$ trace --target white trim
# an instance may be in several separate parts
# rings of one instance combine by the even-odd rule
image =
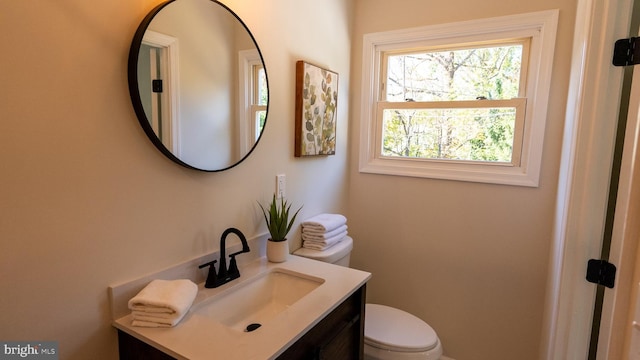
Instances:
[[[238,69],[239,73],[238,90],[238,108],[239,120],[238,128],[240,139],[239,145],[240,147],[240,154],[247,154],[252,148],[256,141],[255,134],[256,123],[255,114],[252,107],[253,103],[252,99],[254,83],[253,68],[254,65],[262,65],[262,60],[259,53],[256,49],[238,51],[239,55],[238,59],[239,63]]]
[[[640,97],[640,71],[634,70],[627,121],[618,192],[609,261],[617,266],[615,288],[605,291],[597,360],[614,359],[637,359],[639,347],[637,332],[632,324],[638,320],[640,314],[637,309],[634,315],[630,310],[632,304],[637,304],[637,276],[633,276],[637,270],[636,255],[638,247],[637,243],[640,236],[640,172],[640,167],[638,162],[640,135],[639,107]],[[631,334],[635,333],[633,356],[629,351],[632,339]]]
[[[620,174],[619,184],[609,261],[617,266],[616,283],[614,288],[605,292],[602,317],[599,335],[598,360],[625,358],[632,359],[637,358],[639,347],[637,331],[631,323],[637,320],[639,315],[637,306],[635,313],[631,312],[630,304],[637,304],[637,278],[638,264],[636,259],[638,247],[637,243],[640,235],[640,205],[640,169],[638,161],[640,142],[640,70],[634,69],[629,101],[629,106]],[[632,337],[634,333],[634,348],[631,351]],[[633,35],[638,35],[638,29],[634,30]]]
[[[550,257],[550,264],[541,349],[542,359],[553,360],[586,360],[589,346],[595,287],[584,280],[586,263],[589,258],[599,258],[600,253],[611,165],[615,129],[622,76],[622,71],[610,65],[613,41],[624,33],[628,24],[619,14],[630,13],[629,1],[578,0],[572,57],[572,68],[565,122],[565,129],[557,197],[556,218]]]
[[[382,139],[383,135],[383,125],[384,111],[388,109],[393,110],[420,109],[422,110],[443,109],[467,109],[496,108],[515,108],[516,116],[514,131],[514,143],[521,143],[523,135],[524,129],[526,105],[526,98],[513,98],[515,99],[496,100],[443,101],[417,102],[388,102],[382,101],[377,103],[376,135],[376,139]],[[480,165],[489,166],[520,166],[521,160],[521,148],[514,145],[511,162],[496,162],[482,161],[476,162],[468,160],[416,159],[414,158],[406,159],[417,163],[430,161],[432,167],[436,163],[444,164],[449,163],[451,166],[451,170],[455,171],[457,167],[464,167],[466,164],[470,166],[469,171]],[[393,166],[392,162],[385,164],[385,160],[395,161],[400,159],[399,157],[383,155],[381,147],[376,147],[375,150],[374,162],[378,162],[384,166]]]
[[[379,33],[365,34],[363,41],[362,118],[360,132],[359,172],[435,178],[526,186],[538,186],[550,83],[559,10],[549,10],[540,12],[399,30]],[[528,36],[532,39],[530,48],[529,77],[527,83],[527,119],[533,119],[525,122],[520,167],[507,168],[485,165],[459,166],[455,167],[403,160],[382,160],[376,156],[376,127],[375,114],[378,97],[376,84],[380,83],[379,59],[382,51],[428,44],[432,46],[455,43],[487,41]]]
[[[163,110],[171,115],[170,137],[168,147],[175,156],[179,158],[181,150],[180,139],[180,125],[181,121],[180,112],[180,90],[179,81],[180,77],[179,64],[179,43],[178,38],[153,31],[147,30],[144,35],[142,43],[148,45],[165,48],[168,54],[165,59],[167,66],[163,68],[163,75],[166,85],[164,91],[170,101],[163,104]]]

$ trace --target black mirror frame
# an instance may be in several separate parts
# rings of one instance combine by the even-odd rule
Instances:
[[[161,152],[172,161],[184,167],[195,170],[206,172],[218,172],[230,169],[243,162],[254,150],[262,137],[268,119],[270,99],[269,81],[266,67],[262,53],[252,33],[246,25],[235,12],[225,5],[216,0],[209,0],[225,9],[236,18],[245,29],[255,45],[262,62],[264,71],[267,90],[267,96],[266,115],[262,132],[249,151],[236,162],[226,167],[218,169],[204,169],[193,166],[183,161],[173,154],[162,142],[157,136],[150,123],[145,112],[142,104],[138,82],[138,65],[139,53],[145,33],[154,17],[165,7],[176,0],[168,0],[154,7],[144,18],[138,27],[134,35],[131,45],[128,58],[128,83],[130,96],[138,121],[149,139],[155,146]]]

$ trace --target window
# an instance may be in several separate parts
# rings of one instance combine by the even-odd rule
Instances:
[[[265,124],[267,111],[268,97],[268,90],[265,70],[258,50],[244,50],[239,52],[239,112],[241,120],[239,126],[240,140],[240,153],[247,153],[254,146],[261,134]]]
[[[557,10],[537,13],[365,35],[363,71],[364,84],[360,171],[375,173],[530,186],[537,186],[542,148],[557,18]]]
[[[262,63],[252,65],[253,81],[253,93],[251,105],[251,110],[253,121],[254,122],[252,127],[253,131],[254,141],[258,139],[265,125],[268,100],[268,94],[266,76]]]

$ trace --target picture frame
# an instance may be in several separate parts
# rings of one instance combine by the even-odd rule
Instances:
[[[337,106],[338,92],[338,73],[322,68],[301,60],[296,62],[296,88],[295,111],[295,148],[294,155],[298,157],[335,155],[336,145]]]

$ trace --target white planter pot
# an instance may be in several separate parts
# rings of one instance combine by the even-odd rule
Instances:
[[[289,249],[288,240],[277,242],[272,241],[268,240],[266,249],[267,257],[268,261],[278,263],[286,261],[289,254]]]

